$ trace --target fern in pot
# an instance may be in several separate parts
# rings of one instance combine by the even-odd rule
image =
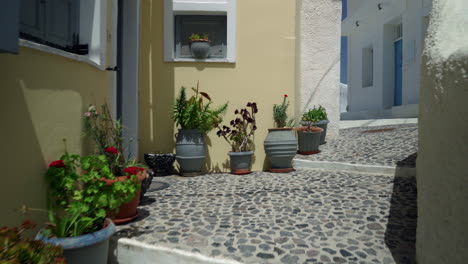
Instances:
[[[189,99],[186,93],[186,89],[182,87],[179,94],[176,98],[173,108],[173,119],[179,128],[176,138],[176,159],[180,167],[181,176],[190,176],[199,175],[206,158],[206,148],[205,137],[207,133],[216,127],[222,122],[222,115],[227,111],[227,103],[215,108],[212,105],[212,99],[207,93],[199,91],[199,85],[197,82],[197,88],[192,88],[194,94]]]
[[[231,151],[227,154],[230,156],[231,173],[239,175],[251,173],[251,169],[253,150],[253,143],[252,139],[256,130],[257,130],[255,115],[258,111],[257,104],[254,102],[248,102],[245,108],[235,110],[234,113],[237,117],[230,121],[230,126],[222,125],[224,126],[219,125],[218,128],[217,135],[224,138],[231,147]]]
[[[321,140],[321,136],[323,132],[323,129],[313,125],[320,121],[321,116],[322,112],[315,108],[311,109],[303,114],[302,121],[303,126],[297,128],[298,138],[298,153],[303,155],[307,155],[316,154],[320,152],[319,148]]]
[[[326,110],[323,106],[319,105],[318,107],[314,107],[308,111],[309,115],[313,115],[313,117],[314,121],[307,120],[307,118],[304,114],[301,124],[305,126],[315,126],[323,129],[323,131],[320,138],[320,145],[324,144],[326,143],[325,138],[326,140],[327,127],[329,122]]]
[[[271,164],[270,171],[276,173],[285,173],[293,171],[292,161],[297,152],[297,140],[293,129],[294,119],[288,117],[287,112],[289,105],[288,95],[284,94],[282,103],[278,105],[276,103],[273,107],[273,117],[276,127],[274,128],[270,128],[268,135],[264,142],[264,146],[266,154]]]

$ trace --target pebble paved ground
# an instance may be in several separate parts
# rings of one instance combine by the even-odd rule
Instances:
[[[345,162],[354,164],[377,165],[409,167],[415,167],[416,158],[416,154],[418,146],[418,128],[417,124],[406,124],[402,125],[395,125],[372,127],[362,127],[343,129],[340,130],[340,137],[336,140],[330,141],[325,144],[320,146],[321,153],[307,156],[297,154],[297,158],[318,161],[326,161]]]
[[[304,169],[286,174],[275,174],[260,172],[242,176],[226,174],[211,174],[190,178],[175,176],[157,178],[147,194],[136,222],[119,227],[118,237],[128,237],[150,244],[177,248],[210,256],[235,260],[244,263],[413,263],[416,223],[416,183],[414,178],[326,171]],[[401,129],[412,130],[412,126]]]

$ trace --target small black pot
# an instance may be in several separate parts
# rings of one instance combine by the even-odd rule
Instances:
[[[167,154],[157,154],[147,153],[149,154],[144,154],[144,158],[146,163],[154,172],[154,176],[165,176],[173,174],[173,165],[175,161],[176,157],[175,155],[171,153]]]

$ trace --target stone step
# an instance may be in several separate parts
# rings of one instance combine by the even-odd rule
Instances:
[[[403,177],[416,177],[416,167],[408,167],[388,166],[378,165],[356,164],[348,163],[344,162],[322,161],[318,161],[295,158],[293,161],[294,168],[299,169],[319,169],[333,171],[341,171],[361,173],[372,174],[378,174],[393,175]]]

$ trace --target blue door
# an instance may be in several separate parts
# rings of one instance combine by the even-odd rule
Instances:
[[[402,105],[402,79],[403,75],[402,66],[403,57],[402,46],[402,40],[400,39],[394,43],[395,57],[395,77],[394,98],[394,106],[398,106]]]

